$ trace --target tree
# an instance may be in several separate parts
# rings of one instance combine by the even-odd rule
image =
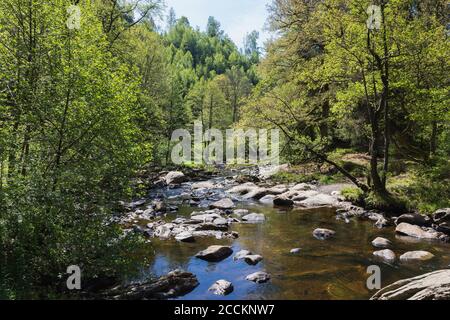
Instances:
[[[210,37],[214,37],[221,38],[223,35],[223,31],[221,30],[221,26],[219,21],[218,21],[213,17],[211,15],[208,19],[206,30],[208,36]]]
[[[246,56],[250,59],[252,63],[258,63],[260,58],[260,49],[258,45],[259,34],[260,33],[254,30],[251,33],[247,33],[245,38],[244,41],[244,52]]]
[[[176,15],[175,11],[173,7],[171,7],[169,11],[169,13],[167,17],[167,30],[169,30],[175,26],[176,22]]]

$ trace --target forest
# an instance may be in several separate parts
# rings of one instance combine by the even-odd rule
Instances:
[[[151,261],[145,238],[137,232],[124,233],[121,225],[114,222],[121,201],[132,201],[149,191],[147,186],[135,182],[164,170],[195,171],[215,171],[216,167],[186,163],[180,167],[171,162],[172,132],[181,128],[192,131],[196,120],[209,129],[247,128],[280,129],[282,137],[281,160],[291,168],[277,173],[271,179],[281,184],[317,181],[321,184],[347,183],[341,194],[349,201],[367,209],[380,210],[390,216],[412,211],[425,216],[450,205],[450,37],[449,4],[443,0],[272,0],[267,8],[269,15],[267,26],[274,36],[260,48],[258,31],[247,33],[242,49],[232,41],[212,15],[201,29],[191,25],[187,17],[179,16],[160,0],[1,0],[0,5],[0,299],[50,299],[72,295],[65,288],[67,266],[81,265],[84,284],[95,286],[100,280],[123,279]],[[372,3],[380,7],[379,18],[374,20],[367,9]],[[71,24],[79,9],[81,23]],[[158,26],[157,20],[163,19],[165,26]]]

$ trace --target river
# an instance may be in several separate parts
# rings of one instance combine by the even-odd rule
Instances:
[[[376,291],[367,289],[366,282],[368,277],[367,266],[378,265],[381,270],[382,287],[398,280],[445,268],[450,264],[450,244],[433,241],[427,241],[396,235],[393,227],[379,229],[374,226],[374,222],[357,219],[353,219],[348,222],[336,219],[336,210],[332,208],[302,209],[282,209],[252,201],[239,201],[236,207],[247,209],[251,212],[262,213],[266,216],[266,222],[256,224],[236,223],[231,226],[231,230],[239,232],[239,238],[233,240],[227,239],[201,238],[192,243],[187,243],[168,240],[152,239],[149,245],[149,254],[152,258],[151,266],[143,270],[140,279],[144,279],[150,275],[160,276],[178,268],[194,273],[201,284],[188,294],[177,299],[298,299],[302,300],[369,299]],[[255,266],[249,265],[242,260],[234,261],[233,255],[220,262],[208,262],[196,258],[195,254],[211,245],[231,245],[234,253],[244,249],[263,256],[262,262]],[[370,242],[377,237],[384,237],[392,241],[392,250],[397,254],[397,260],[393,264],[382,262],[373,256],[375,249]],[[436,255],[431,261],[416,263],[401,263],[398,258],[401,253],[416,250],[426,250]],[[162,193],[169,203],[180,204],[180,197],[191,187],[189,183],[177,188],[154,191],[150,196]],[[234,291],[226,296],[216,296],[207,290],[218,279],[224,279],[233,283]],[[267,271],[271,276],[271,280],[264,284],[258,284],[245,280],[246,276],[257,271]],[[334,239],[322,241],[313,238],[312,231],[317,228],[327,228],[337,231]],[[168,222],[178,217],[189,217],[191,212],[200,208],[179,204],[178,210],[165,218]],[[223,195],[223,187],[213,194],[212,199],[220,199]],[[301,248],[300,254],[290,254],[291,248]],[[214,182],[224,183],[224,178],[216,178]],[[199,206],[207,206],[208,202],[204,200]]]

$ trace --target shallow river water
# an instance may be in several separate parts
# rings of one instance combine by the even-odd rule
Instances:
[[[303,210],[283,210],[253,202],[239,203],[238,208],[247,208],[250,212],[265,213],[266,221],[260,224],[234,224],[230,229],[239,232],[239,238],[235,240],[217,240],[213,238],[200,239],[193,243],[183,243],[172,240],[164,240],[152,239],[153,263],[149,269],[143,271],[142,278],[150,274],[160,276],[178,268],[194,273],[201,284],[190,293],[178,299],[344,299],[369,299],[376,291],[367,290],[367,266],[378,265],[381,269],[381,278],[383,287],[395,281],[448,267],[450,263],[450,245],[438,242],[421,241],[396,235],[393,227],[377,229],[372,222],[354,219],[347,223],[336,219],[334,209],[326,208]],[[232,245],[234,254],[220,262],[207,262],[194,257],[196,253],[214,244]],[[389,264],[377,260],[372,253],[376,250],[370,242],[379,235],[393,241],[392,250],[397,254],[397,262]],[[405,264],[398,261],[398,257],[405,251],[428,250],[436,256],[426,263],[411,263]],[[242,260],[234,262],[233,255],[242,249],[246,249],[263,256],[264,260],[255,266],[248,265]],[[216,296],[207,290],[218,279],[224,279],[232,282],[235,290],[227,296]],[[321,241],[314,238],[311,232],[316,228],[328,228],[336,231],[336,238],[329,240]],[[257,271],[267,271],[271,276],[271,280],[264,284],[258,284],[245,280],[246,276]],[[178,212],[168,216],[168,221],[178,217],[189,216],[191,212],[199,209],[181,205]],[[290,254],[291,248],[302,248],[299,255]]]

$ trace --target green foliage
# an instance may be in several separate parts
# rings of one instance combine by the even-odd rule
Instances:
[[[345,188],[341,191],[342,195],[346,200],[356,204],[359,204],[364,203],[364,193],[358,188],[352,187],[348,187],[350,188]]]

